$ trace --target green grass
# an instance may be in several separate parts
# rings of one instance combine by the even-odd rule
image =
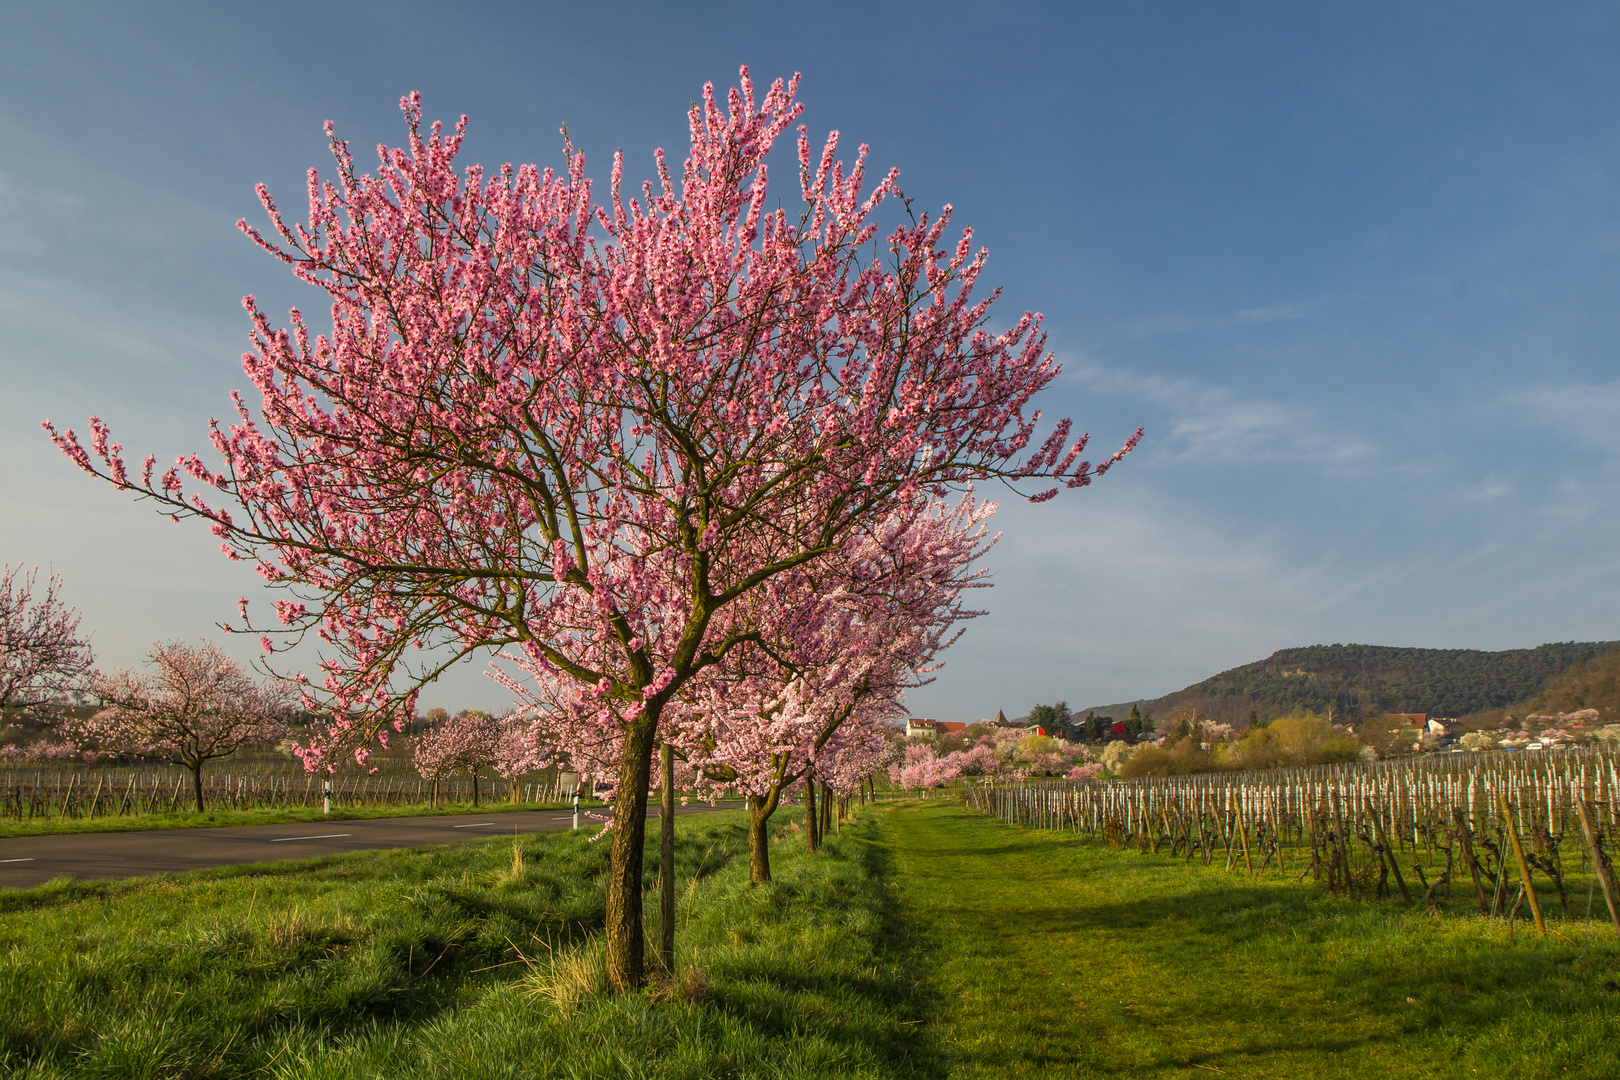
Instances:
[[[788,839],[772,847],[778,881],[765,889],[748,886],[743,815],[726,811],[678,821],[682,980],[668,980],[646,992],[612,999],[600,992],[600,927],[607,846],[567,832],[522,838],[523,870],[514,874],[512,840],[346,856],[112,883],[59,883],[0,894],[0,1074],[30,1077],[755,1077],[893,1076],[927,1055],[917,983],[895,937],[898,915],[883,863],[888,853],[852,830],[814,859],[800,853],[792,822],[778,826]]]
[[[1565,936],[1539,940],[1526,919],[1510,941],[1502,925],[1474,917],[1430,917],[1388,904],[1336,902],[1309,885],[1249,881],[1240,873],[1110,848],[1098,841],[1008,826],[943,803],[913,803],[889,811],[887,823],[903,893],[937,1002],[937,1033],[953,1077],[1178,1076],[1209,1070],[1242,1077],[1620,1076],[1620,995],[1613,991],[1620,955],[1612,928],[1552,923]]]
[[[771,886],[748,885],[743,814],[723,812],[678,820],[680,976],[616,999],[602,992],[600,924],[607,846],[567,832],[96,884],[58,881],[34,890],[0,892],[0,1075],[27,1077],[515,1078],[520,1077],[1177,1077],[1211,1072],[1240,1077],[1619,1076],[1619,953],[1611,929],[1552,921],[1558,935],[1543,942],[1523,921],[1510,941],[1499,921],[1413,913],[1394,904],[1334,901],[1317,889],[1112,849],[1099,842],[1005,825],[940,799],[873,807],[816,856],[805,856],[796,815],[778,814]]]
[[[452,803],[441,800],[436,806],[428,803],[372,806],[334,806],[328,816],[318,807],[279,807],[244,809],[210,809],[200,813],[189,811],[100,816],[95,818],[41,817],[30,820],[0,819],[0,837],[224,827],[303,822],[469,814],[490,814],[517,811],[571,808],[571,801],[524,803],[486,799],[476,808],[469,803]],[[602,805],[597,799],[581,800],[582,808],[598,809]]]

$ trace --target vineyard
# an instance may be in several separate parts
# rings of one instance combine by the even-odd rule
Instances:
[[[1319,882],[1337,896],[1380,899],[1398,894],[1407,905],[1436,909],[1455,892],[1476,898],[1481,914],[1513,921],[1527,903],[1538,930],[1545,936],[1547,905],[1555,903],[1564,918],[1588,916],[1599,888],[1618,934],[1620,915],[1609,851],[1620,832],[1620,751],[1608,750],[1451,755],[1398,762],[1084,783],[1050,782],[978,786],[964,792],[968,805],[1012,823],[1101,837],[1111,845],[1259,875],[1281,875]]]
[[[191,775],[187,770],[157,766],[116,766],[74,769],[0,769],[0,820],[27,821],[55,818],[87,819],[184,811],[195,805]],[[209,808],[241,810],[323,806],[328,798],[332,807],[420,806],[474,802],[474,782],[470,779],[423,780],[413,772],[394,771],[376,775],[341,775],[328,778],[285,766],[249,766],[236,770],[221,769],[203,776],[204,801]],[[572,795],[572,776],[551,769],[513,782],[479,777],[476,794],[480,799],[538,803]]]

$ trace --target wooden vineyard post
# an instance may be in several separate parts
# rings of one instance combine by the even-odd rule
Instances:
[[[666,741],[660,748],[660,781],[661,785],[660,824],[660,935],[659,958],[666,974],[673,975],[675,970],[675,918],[674,816],[675,806],[673,746]]]
[[[1311,862],[1310,871],[1313,876],[1313,881],[1320,881],[1321,875],[1321,862],[1318,854],[1317,821],[1317,815],[1313,806],[1308,813],[1309,837],[1311,852]]]
[[[1471,873],[1478,897],[1482,914],[1490,914],[1489,904],[1482,886],[1478,861],[1475,855],[1472,842],[1472,835],[1465,811],[1459,808],[1453,812],[1462,844],[1463,854]]]
[[[1532,880],[1529,866],[1524,854],[1505,794],[1498,792],[1498,799],[1507,824],[1507,833],[1521,871],[1524,890],[1531,907],[1538,933],[1544,939],[1547,934]]]
[[[1339,865],[1339,873],[1343,879],[1347,896],[1354,897],[1354,878],[1350,871],[1349,856],[1349,848],[1345,838],[1345,830],[1339,791],[1336,787],[1332,794],[1332,806],[1334,817],[1334,842]],[[1334,879],[1330,866],[1330,885]]]
[[[1584,797],[1577,797],[1576,806],[1584,838],[1603,892],[1617,935],[1620,935],[1620,910],[1618,910],[1612,871],[1597,841],[1597,834],[1591,823],[1586,801]]]
[[[1365,806],[1390,867],[1394,873],[1398,885],[1408,906],[1413,906],[1412,898],[1398,865],[1398,855],[1391,847],[1383,826],[1382,817],[1375,808],[1370,796],[1365,799]]]
[[[1283,839],[1276,802],[1272,801],[1271,813],[1274,836],[1274,846],[1277,858],[1277,863],[1280,874],[1286,874],[1282,849]]]
[[[1232,801],[1235,812],[1248,877],[1253,878],[1253,869],[1246,832],[1246,828],[1243,818],[1243,807],[1242,800],[1235,791],[1232,796]]]

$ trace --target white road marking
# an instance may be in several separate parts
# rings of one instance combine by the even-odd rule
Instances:
[[[330,838],[347,837],[352,834],[321,834],[323,835],[274,838],[268,842],[282,842],[302,840],[309,840]]]
[[[499,824],[496,822],[484,822],[480,823],[474,823],[452,826],[452,828],[464,828],[485,826]]]
[[[27,858],[22,858],[0,859],[0,863],[15,863],[33,861],[37,860],[34,858],[31,857]]]

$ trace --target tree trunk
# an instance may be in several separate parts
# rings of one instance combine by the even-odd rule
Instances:
[[[749,843],[751,883],[757,885],[767,883],[771,880],[767,830],[768,822],[778,805],[780,794],[779,786],[773,785],[768,796],[749,796],[747,802],[749,810]]]
[[[674,974],[675,904],[674,854],[674,815],[675,811],[673,749],[668,742],[661,745],[660,756],[661,808],[660,889],[660,960],[666,974]]]
[[[661,707],[650,704],[625,731],[623,749],[614,796],[612,843],[606,901],[606,957],[608,986],[613,993],[621,993],[638,988],[645,980],[645,949],[642,884],[646,815],[652,757]]]
[[[205,812],[202,778],[203,763],[199,762],[194,765],[189,766],[193,776],[196,808],[199,813]]]
[[[472,782],[473,808],[479,807],[479,796],[478,779],[476,769],[470,770]]]
[[[822,783],[820,796],[821,802],[819,837],[824,839],[832,830],[833,795],[829,784]]]
[[[804,783],[806,846],[807,853],[817,852],[819,841],[818,831],[819,825],[819,816],[817,812],[816,785],[812,774],[806,776]]]

